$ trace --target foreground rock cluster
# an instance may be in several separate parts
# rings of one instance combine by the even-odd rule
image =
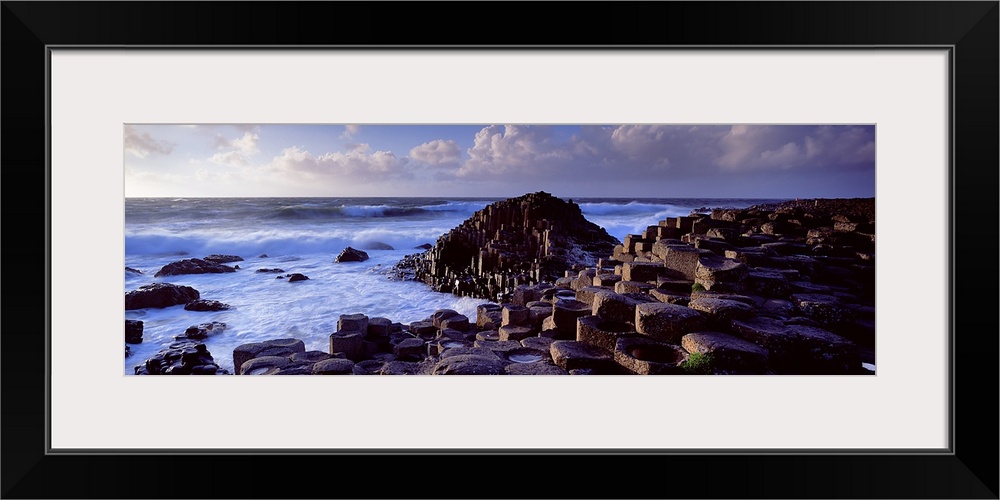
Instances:
[[[474,319],[448,309],[438,310],[422,321],[404,324],[362,314],[341,315],[325,351],[307,351],[302,339],[282,338],[238,346],[233,353],[235,374],[320,375],[431,374],[435,375],[788,374],[872,374],[861,362],[874,363],[875,319],[875,237],[874,200],[806,200],[739,210],[721,209],[666,219],[614,245],[591,225],[556,230],[580,212],[575,205],[558,203],[542,192],[488,206],[440,240],[426,253],[406,260],[415,278],[460,295],[501,297],[500,302],[479,305]],[[197,340],[226,329],[224,324],[196,325],[142,367],[144,373],[220,373]],[[161,290],[171,300],[197,300],[188,291]],[[141,324],[130,326],[133,339],[141,337]]]
[[[423,253],[407,256],[396,268],[407,278],[425,282],[437,291],[503,302],[509,299],[513,289],[519,285],[554,281],[575,265],[594,265],[600,257],[607,256],[618,242],[602,228],[586,220],[575,203],[561,200],[543,191],[491,204],[473,215],[459,226],[439,238],[434,246]]]

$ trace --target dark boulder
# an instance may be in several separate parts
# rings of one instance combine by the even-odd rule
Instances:
[[[302,274],[298,273],[294,273],[290,275],[288,281],[290,282],[294,282],[307,280],[310,279],[306,276]]]
[[[221,264],[224,263],[243,261],[244,259],[241,257],[233,255],[213,254],[205,257],[204,256],[204,260]]]
[[[230,305],[214,300],[209,300],[199,299],[189,303],[184,306],[184,310],[195,311],[219,311],[232,309]]]
[[[188,327],[183,334],[175,337],[175,340],[181,341],[186,340],[200,340],[206,338],[210,335],[221,333],[223,331],[227,328],[226,323],[212,321],[211,323],[204,323]]]
[[[163,308],[187,303],[200,298],[200,293],[192,287],[163,283],[154,283],[126,293],[125,298],[125,309],[130,310],[146,308]]]
[[[143,327],[143,322],[139,320],[125,320],[125,342],[131,344],[138,344],[142,343]]]
[[[204,344],[191,341],[183,341],[170,344],[168,348],[162,350],[148,359],[142,364],[135,367],[135,375],[204,375],[229,374],[226,370],[221,370]]]
[[[286,272],[282,269],[278,268],[261,268],[256,270],[257,273],[276,273],[280,274]]]
[[[159,270],[154,276],[158,277],[176,275],[193,274],[222,273],[235,272],[234,268],[218,263],[195,258],[193,259],[186,259],[168,264]]]
[[[366,243],[363,247],[364,249],[373,250],[394,250],[394,247],[388,244],[377,241]]]
[[[351,247],[347,247],[336,257],[335,262],[339,263],[344,262],[360,262],[368,260],[369,258],[368,254],[364,251],[355,249]]]
[[[141,275],[144,274],[140,270],[129,267],[125,267],[125,271],[128,272]]]
[[[434,247],[432,246],[434,245],[428,244],[430,243],[425,243],[414,248],[419,249],[428,250]]]

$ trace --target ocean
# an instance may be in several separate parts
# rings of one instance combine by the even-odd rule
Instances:
[[[132,354],[124,359],[124,374],[134,375],[134,367],[172,342],[190,326],[216,321],[227,324],[225,332],[209,336],[204,342],[218,365],[233,374],[232,350],[240,344],[290,336],[304,340],[307,350],[328,351],[328,335],[336,330],[339,315],[359,313],[384,317],[406,324],[426,318],[436,309],[451,308],[475,320],[476,306],[489,301],[433,292],[423,283],[390,279],[390,268],[406,255],[423,251],[416,246],[435,243],[437,238],[499,198],[126,198],[125,203],[125,266],[143,273],[124,272],[125,293],[156,281],[191,286],[200,292],[203,299],[217,300],[233,306],[231,310],[211,312],[185,311],[182,306],[125,311],[125,318],[144,321],[143,343],[129,346]],[[744,208],[755,204],[785,201],[769,199],[624,199],[575,198],[585,217],[621,240],[667,217],[688,215],[692,210],[713,207]],[[242,268],[234,273],[186,275],[153,278],[163,265],[186,258],[202,258],[211,254],[237,255],[246,260],[226,264]],[[371,258],[365,262],[334,263],[334,258],[347,246],[365,250]],[[255,273],[258,268],[279,268],[288,273],[304,273],[310,280],[291,283],[270,273]]]

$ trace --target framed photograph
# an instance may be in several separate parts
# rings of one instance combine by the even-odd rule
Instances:
[[[7,184],[34,197],[9,196],[8,215],[35,214],[30,238],[8,238],[10,284],[41,282],[38,292],[8,299],[8,320],[31,317],[4,337],[3,497],[171,497],[474,496],[488,483],[488,496],[997,498],[997,428],[996,390],[997,258],[976,228],[997,221],[998,2],[578,4],[575,12],[609,29],[579,35],[558,18],[487,4],[455,4],[487,24],[444,27],[419,4],[115,3],[3,2]],[[551,207],[597,222],[608,238],[607,248],[591,243],[606,272],[553,267],[547,257],[570,252],[554,216],[538,215]],[[375,366],[386,373],[537,373],[539,377],[143,377],[148,373],[357,373]],[[629,487],[611,478],[551,482],[524,479],[557,461],[594,471],[627,466]],[[677,335],[640,302],[655,286],[659,303],[696,313],[700,334]],[[131,292],[151,284],[171,276],[177,293],[202,289],[165,309]],[[567,41],[490,44],[478,36],[512,27]],[[822,219],[797,203],[850,198],[854,211]],[[536,254],[536,265],[501,275],[513,239]],[[386,283],[398,259],[430,247],[410,271],[423,282]],[[623,324],[654,341],[613,333],[614,304],[598,312],[600,300],[632,304]],[[556,316],[594,320],[592,336],[566,336]],[[372,470],[417,477],[371,485],[345,479]],[[547,272],[575,294],[560,302],[557,290],[527,289]],[[812,341],[783,350],[764,324]],[[319,460],[338,480],[312,485],[303,473]],[[448,241],[475,241],[476,252],[458,257]],[[600,376],[670,371],[724,376]],[[349,277],[336,260],[369,260]],[[615,363],[579,353],[603,345]],[[690,270],[667,252],[694,252]],[[550,325],[534,310],[555,303]],[[281,480],[245,481],[250,469]],[[668,363],[662,347],[684,345]],[[691,19],[715,19],[694,32]],[[473,455],[489,473],[468,468]],[[486,477],[506,470],[520,479]],[[550,377],[556,372],[599,376]]]

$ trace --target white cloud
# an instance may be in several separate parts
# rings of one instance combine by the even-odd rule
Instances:
[[[398,159],[393,153],[386,151],[377,151],[369,153],[370,147],[366,144],[360,144],[347,153],[334,152],[316,156],[307,151],[294,146],[283,150],[280,156],[275,157],[269,167],[280,174],[290,175],[305,179],[322,179],[326,178],[346,181],[371,182],[382,180],[413,177],[405,167],[405,161]]]
[[[219,135],[216,136],[216,147],[221,149],[226,148],[230,150],[217,153],[210,157],[209,161],[222,165],[241,167],[245,167],[251,165],[251,158],[259,153],[259,135],[248,131],[240,138],[229,140]]]
[[[451,140],[442,140],[438,139],[430,142],[424,143],[411,149],[409,155],[413,159],[432,166],[454,166],[461,162],[461,150],[457,143]]]
[[[352,124],[346,124],[345,127],[345,131],[341,134],[341,138],[349,138],[355,136],[360,130],[360,125]]]
[[[161,140],[156,140],[147,132],[139,132],[134,126],[126,125],[124,128],[124,145],[125,151],[139,158],[144,158],[151,154],[159,154],[166,155],[170,154],[176,145],[170,142]]]
[[[551,173],[553,168],[563,166],[573,159],[573,146],[566,143],[560,144],[552,140],[550,127],[509,125],[502,127],[492,125],[482,129],[476,134],[473,147],[466,151],[470,158],[457,170],[457,175],[464,177],[487,177],[511,174],[536,175],[547,172]]]

